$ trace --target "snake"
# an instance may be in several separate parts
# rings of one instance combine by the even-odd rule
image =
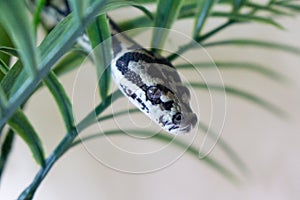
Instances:
[[[191,95],[189,89],[184,85],[176,68],[165,58],[144,48],[123,33],[113,20],[107,16],[109,20],[112,38],[112,59],[110,64],[112,77],[115,83],[122,92],[129,100],[134,105],[152,120],[167,132],[175,135],[189,133],[195,126],[197,122],[197,116],[193,111],[190,105]],[[53,28],[71,12],[70,6],[67,0],[47,0],[40,14],[40,19],[49,31]],[[85,33],[77,39],[77,43],[82,47],[88,51],[92,51],[88,36]],[[30,1],[34,4],[34,0]]]

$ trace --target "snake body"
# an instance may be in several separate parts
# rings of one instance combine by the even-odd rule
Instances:
[[[149,117],[168,132],[174,134],[187,133],[197,124],[197,117],[190,107],[190,93],[187,87],[184,86],[176,69],[168,60],[153,53],[143,48],[125,35],[121,34],[114,22],[110,19],[113,47],[113,58],[111,62],[111,70],[113,78],[115,82],[126,97],[137,107]],[[71,12],[70,8],[66,0],[49,0],[43,8],[41,15],[41,19],[48,28],[52,28]],[[85,34],[76,41],[89,52],[91,48],[88,38]]]

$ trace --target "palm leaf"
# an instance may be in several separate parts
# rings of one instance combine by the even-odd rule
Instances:
[[[225,92],[231,95],[233,95],[248,101],[255,104],[268,111],[281,117],[285,117],[287,116],[286,112],[269,102],[255,95],[233,87],[227,86],[218,85],[199,83],[195,83],[191,82],[193,83],[188,84],[192,87],[200,89],[212,90],[216,91]]]
[[[219,69],[230,69],[228,70],[235,69],[242,69],[255,72],[256,73],[262,75],[275,81],[285,82],[289,82],[288,81],[287,77],[286,77],[280,73],[261,65],[257,63],[247,62],[235,62],[229,61],[231,62],[221,61],[216,61],[212,62],[204,62],[189,64],[182,64],[176,65],[176,68],[179,69],[183,70],[187,69],[188,70],[192,68],[211,69],[215,69],[216,66]]]
[[[19,49],[19,53],[26,70],[32,77],[36,75],[37,71],[37,66],[39,58],[38,52],[36,47],[34,35],[34,31],[30,25],[29,17],[27,16],[26,9],[24,9],[24,1],[0,1],[0,7],[3,9],[0,13],[0,19],[7,32],[11,35],[11,38],[15,46]],[[17,15],[14,13],[18,13]]]
[[[234,183],[238,183],[240,181],[239,180],[235,174],[221,164],[215,160],[209,157],[204,157],[206,158],[199,159],[199,154],[201,154],[202,153],[198,151],[198,149],[191,145],[188,145],[184,142],[177,139],[174,140],[174,137],[169,134],[157,134],[152,137],[152,139],[158,140],[159,142],[170,143],[178,148],[183,149],[188,153],[199,160],[208,165],[218,172],[226,178]],[[139,136],[144,135],[148,136],[154,134],[150,131],[140,130],[128,130],[124,131],[120,130],[110,130],[112,131],[107,131],[103,133],[90,135],[82,138],[72,143],[71,147],[74,147],[83,142],[97,138],[110,135],[124,135],[124,133],[129,133],[134,134]]]
[[[9,126],[25,141],[28,147],[29,147],[36,162],[42,166],[46,165],[45,164],[44,151],[42,146],[41,141],[37,133],[27,118],[23,113],[21,110],[17,110],[13,116],[8,122]]]
[[[252,39],[230,39],[226,40],[223,40],[214,42],[206,43],[203,44],[204,47],[223,46],[227,45],[244,46],[250,46],[264,48],[277,50],[281,50],[286,52],[298,55],[300,54],[300,49],[296,47],[289,45],[272,41],[268,41]]]
[[[105,100],[109,90],[110,80],[110,72],[111,50],[111,42],[110,38],[107,42],[108,37],[109,39],[111,34],[110,32],[108,19],[105,14],[103,15],[99,15],[96,19],[90,26],[88,29],[88,33],[91,43],[93,50],[93,56],[96,66],[97,75],[99,92],[102,100]]]

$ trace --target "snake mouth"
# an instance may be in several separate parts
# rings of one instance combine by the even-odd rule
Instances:
[[[197,115],[193,113],[190,114],[185,116],[184,119],[180,125],[179,130],[178,128],[178,133],[187,133],[191,131],[196,125],[198,120],[197,117]]]
[[[182,128],[181,128],[177,131],[180,133],[186,133],[190,132],[190,131],[193,127],[190,125],[187,126]]]

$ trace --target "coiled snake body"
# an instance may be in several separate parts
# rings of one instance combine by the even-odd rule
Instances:
[[[116,34],[120,32],[114,22],[110,20],[111,30],[113,37],[113,58],[111,62],[111,70],[114,81],[129,100],[149,117],[168,132],[174,134],[187,133],[197,124],[197,118],[190,106],[190,91],[183,85],[178,73],[174,67],[168,60],[157,55],[141,47],[123,34]],[[41,19],[48,28],[52,28],[67,15],[71,12],[67,0],[49,0],[43,8],[41,15]],[[85,34],[78,39],[78,43],[90,52],[91,49],[88,38]]]

